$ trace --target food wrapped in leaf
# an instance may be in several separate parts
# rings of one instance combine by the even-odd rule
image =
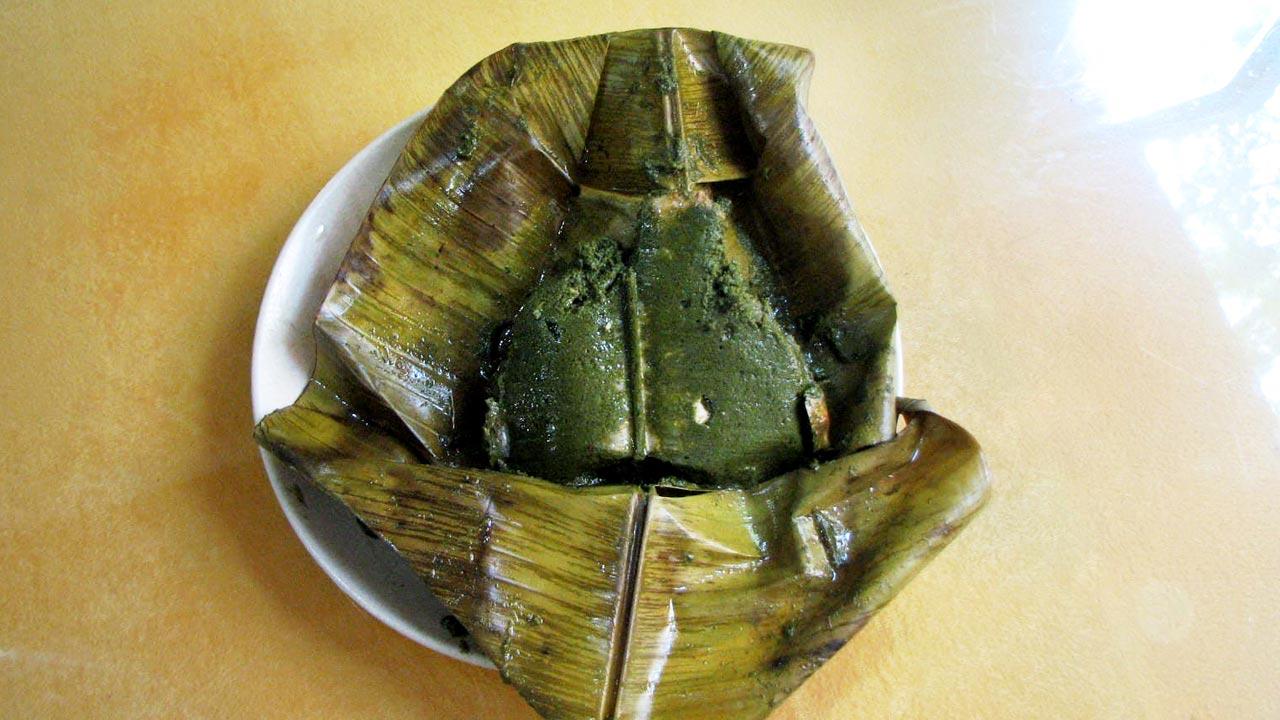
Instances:
[[[802,104],[813,60],[803,49],[684,29],[662,29],[512,46],[482,61],[449,89],[410,140],[355,239],[315,321],[319,358],[313,378],[296,404],[263,418],[256,433],[264,447],[339,499],[405,558],[528,702],[546,718],[761,718],[847,641],[983,503],[988,481],[976,442],[962,429],[916,403],[894,400],[893,297]]]

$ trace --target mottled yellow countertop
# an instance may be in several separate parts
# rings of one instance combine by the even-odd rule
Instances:
[[[984,444],[997,487],[988,509],[873,622],[775,713],[780,720],[864,718],[1269,718],[1280,717],[1280,241],[1280,98],[1276,97],[1277,42],[1259,40],[1269,21],[1267,3],[1233,0],[1147,15],[1145,2],[1020,3],[534,3],[515,9],[453,3],[216,3],[8,3],[0,11],[0,308],[0,408],[0,717],[533,718],[495,673],[442,657],[403,638],[359,609],[313,563],[283,519],[250,436],[249,356],[256,311],[271,264],[294,220],[329,176],[376,134],[429,103],[473,62],[509,43],[647,26],[690,25],[810,47],[817,56],[810,108],[877,248],[899,301],[908,390],[968,427]]]

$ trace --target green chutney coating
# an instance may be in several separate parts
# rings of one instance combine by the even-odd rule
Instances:
[[[568,484],[685,482],[706,486],[747,486],[803,464],[811,453],[805,401],[812,405],[817,386],[796,341],[781,324],[759,281],[765,269],[752,253],[727,196],[714,201],[705,193],[627,198],[609,194],[580,197],[564,230],[564,252],[512,320],[507,346],[497,372],[485,428],[490,458],[495,465]]]

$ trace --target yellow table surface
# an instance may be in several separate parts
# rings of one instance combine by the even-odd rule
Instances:
[[[311,561],[278,509],[250,436],[249,357],[257,306],[274,258],[294,220],[330,175],[376,134],[430,102],[473,62],[515,40],[553,39],[642,26],[689,25],[807,46],[818,56],[810,107],[886,268],[900,305],[908,390],[968,427],[984,444],[997,487],[987,510],[876,619],[774,714],[780,720],[855,718],[1280,718],[1279,416],[1278,370],[1260,384],[1278,349],[1277,207],[1248,206],[1264,229],[1204,240],[1205,218],[1227,195],[1191,211],[1185,187],[1161,183],[1151,159],[1185,133],[1214,131],[1202,122],[1152,150],[1151,124],[1108,122],[1079,48],[1072,3],[1023,3],[536,3],[513,9],[457,3],[222,3],[192,10],[183,3],[8,2],[0,11],[0,333],[0,489],[0,717],[533,718],[495,673],[450,660],[404,639],[359,609]]]

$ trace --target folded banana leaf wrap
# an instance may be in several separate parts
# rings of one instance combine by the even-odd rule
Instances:
[[[318,363],[298,401],[263,418],[255,434],[265,449],[338,499],[404,558],[469,631],[474,642],[541,716],[557,719],[763,718],[865,624],[985,501],[988,475],[975,439],[921,403],[895,399],[895,300],[803,105],[813,59],[807,50],[687,29],[660,29],[511,46],[481,61],[446,92],[404,149],[354,241],[315,321]]]

